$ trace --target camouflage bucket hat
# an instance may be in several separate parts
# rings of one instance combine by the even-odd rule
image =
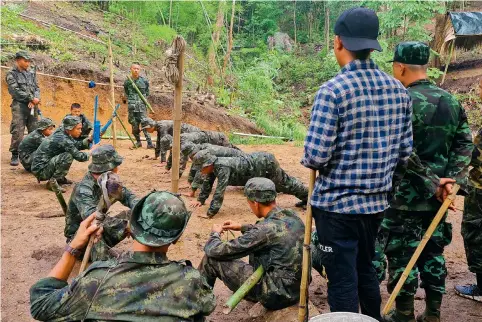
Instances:
[[[275,200],[277,195],[276,190],[275,184],[270,180],[266,178],[257,177],[255,178],[249,179],[245,186],[244,191],[245,195],[249,200],[264,203],[271,202]]]
[[[62,124],[62,125],[65,130],[71,130],[77,125],[80,123],[81,123],[81,121],[80,117],[69,115],[68,115],[63,119]]]
[[[199,168],[203,168],[213,164],[217,159],[217,157],[213,155],[207,150],[203,150],[196,153],[193,158],[193,164]]]
[[[161,151],[166,151],[170,150],[172,145],[173,139],[171,135],[167,134],[160,140],[160,147]]]
[[[430,47],[426,44],[421,42],[413,41],[408,42],[404,42],[400,43],[395,47],[394,58],[390,62],[396,62],[413,65],[425,65],[429,62],[430,52]]]
[[[155,127],[156,123],[153,119],[149,118],[143,118],[141,121],[141,129],[143,130],[147,128]]]
[[[97,148],[92,152],[91,157],[92,155],[92,160],[88,167],[89,171],[95,173],[101,173],[112,170],[123,163],[123,158],[117,153],[112,145],[102,145]]]
[[[55,125],[51,118],[43,118],[39,120],[37,124],[38,124],[38,129],[43,131],[44,130],[52,126],[55,127]]]
[[[166,191],[155,191],[154,191],[143,197],[133,208],[130,224],[130,228],[132,236],[135,240],[144,245],[154,247],[159,247],[170,244],[181,236],[186,227],[191,215],[191,211],[188,211],[183,201],[176,195]]]
[[[27,60],[31,60],[32,59],[30,55],[29,55],[27,51],[21,50],[23,51],[18,51],[15,56],[15,59],[22,58],[23,58]]]
[[[182,142],[181,145],[181,151],[182,151],[184,155],[190,156],[197,153],[199,150],[198,146],[195,144],[191,142],[187,141],[188,142]]]

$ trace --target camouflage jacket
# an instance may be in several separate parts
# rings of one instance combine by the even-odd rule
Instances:
[[[90,133],[93,129],[93,125],[84,114],[80,114],[80,116],[79,116],[82,122],[82,131],[81,135],[77,140],[76,138],[77,141],[87,139],[90,134]],[[70,114],[69,114],[65,116],[72,115]]]
[[[212,233],[204,248],[206,255],[215,259],[224,261],[238,259],[249,255],[249,262],[256,269],[260,266],[264,267],[265,273],[262,279],[263,298],[260,302],[268,307],[278,307],[283,303],[272,303],[272,301],[282,302],[289,305],[297,302],[299,298],[299,288],[301,277],[304,229],[304,225],[300,218],[292,210],[277,208],[269,212],[265,219],[258,222],[254,225],[243,225],[241,230],[243,234],[239,237],[224,243],[218,233]]]
[[[80,141],[75,140],[64,131],[62,127],[59,127],[53,134],[44,140],[42,142],[34,154],[31,170],[35,174],[45,167],[53,157],[65,152],[70,153],[74,159],[80,162],[84,162],[89,160],[89,154],[84,152],[78,151],[89,147],[89,143],[87,139]]]
[[[122,255],[119,260],[113,260],[102,262],[95,262],[84,272],[70,283],[51,277],[41,279],[30,288],[30,310],[34,319],[42,321],[79,321],[84,319],[88,321],[110,321],[114,320],[125,321],[203,321],[205,316],[209,315],[215,308],[215,297],[210,287],[197,270],[191,267],[190,263],[171,261],[162,253],[138,252],[129,252]]]
[[[251,154],[239,157],[219,158],[214,162],[214,172],[205,178],[200,193],[198,197],[198,201],[204,204],[211,192],[214,182],[217,177],[217,184],[215,192],[208,211],[209,214],[217,214],[222,205],[225,191],[228,186],[244,186],[249,179],[255,177],[269,177],[274,174],[276,169],[279,167],[279,163],[271,153],[263,152],[256,152]]]
[[[133,86],[130,80],[126,79],[124,83],[124,89],[128,104],[128,110],[134,112],[141,112],[146,109],[146,106]],[[141,76],[137,79],[133,80],[136,85],[140,91],[146,99],[149,95],[149,83],[147,79]]]
[[[423,211],[437,211],[440,207],[440,202],[436,200],[434,195],[440,178],[453,178],[464,188],[466,183],[467,171],[473,146],[465,112],[456,99],[450,94],[436,86],[427,80],[420,80],[409,85],[408,89],[413,102],[413,114],[412,119],[414,151],[421,162],[412,159],[391,203],[391,207],[400,210]]]
[[[38,148],[42,142],[46,137],[42,133],[42,131],[37,129],[37,130],[33,131],[26,136],[24,138],[20,144],[18,149],[19,153],[19,158],[26,170],[30,171],[32,159],[31,157]]]
[[[21,72],[15,67],[7,73],[6,77],[6,81],[8,85],[8,90],[13,100],[12,104],[16,101],[20,103],[27,104],[35,98],[40,99],[40,91],[36,77],[35,73],[29,71],[25,71]]]
[[[81,222],[96,211],[97,207],[102,196],[102,191],[96,180],[90,172],[87,172],[83,179],[74,187],[68,205],[68,209],[65,218],[65,225],[64,234],[67,239],[72,238],[78,229]],[[116,241],[122,240],[125,236],[127,221],[107,215],[103,223],[104,229],[103,238],[110,244],[117,244],[115,243],[109,243],[109,239]],[[125,206],[132,209],[138,200],[134,194],[127,188],[123,186],[123,199],[119,201]]]
[[[173,121],[171,120],[162,120],[156,122],[157,139],[156,143],[155,154],[156,159],[161,153],[161,151],[160,142],[163,137],[168,134],[172,136],[173,134]],[[199,128],[189,124],[185,123],[181,123],[181,133],[185,133],[200,132],[201,130]]]
[[[479,130],[474,140],[475,148],[472,155],[471,166],[473,167],[469,173],[469,184],[479,189],[482,189],[482,129]]]

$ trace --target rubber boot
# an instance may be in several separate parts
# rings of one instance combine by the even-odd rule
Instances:
[[[440,311],[442,300],[443,294],[439,292],[431,291],[433,290],[426,289],[426,296],[425,300],[426,304],[426,308],[423,314],[417,317],[417,322],[440,322]]]
[[[12,155],[10,163],[11,166],[18,166],[19,164],[19,159],[18,154],[16,154],[12,153]]]
[[[155,149],[154,144],[153,146],[151,138],[148,132],[144,129],[143,132],[146,139],[147,145],[147,149]]]
[[[135,148],[140,148],[142,145],[141,141],[140,134],[134,134],[134,136],[136,140]]]
[[[396,299],[396,308],[389,313],[388,315],[383,317],[383,321],[388,322],[415,322],[414,307],[414,296],[404,295],[399,295]]]

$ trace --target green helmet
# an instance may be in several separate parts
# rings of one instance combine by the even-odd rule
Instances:
[[[210,150],[201,150],[194,155],[193,160],[193,164],[197,166],[198,167],[203,168],[208,166],[214,164],[217,159],[217,157],[213,155],[208,151]]]
[[[123,158],[117,153],[112,145],[102,145],[91,152],[92,160],[88,167],[89,171],[95,173],[103,173],[112,170],[123,163]]]
[[[148,117],[146,117],[141,120],[141,129],[143,130],[147,128],[155,127],[156,123],[154,120]]]
[[[409,41],[400,43],[395,47],[394,56],[393,60],[389,62],[397,62],[405,64],[416,65],[426,65],[429,61],[430,51],[430,47],[426,44],[421,42],[415,41]]]
[[[277,195],[276,190],[275,184],[270,180],[266,178],[256,177],[248,180],[245,186],[244,191],[245,196],[250,200],[258,202],[265,203],[271,202],[275,200]]]
[[[38,121],[37,125],[38,124],[37,128],[42,131],[52,126],[55,127],[55,124],[52,119],[48,118],[42,118]]]
[[[68,115],[63,119],[62,124],[63,128],[66,130],[71,130],[77,125],[82,122],[80,118],[80,117],[75,116],[71,115]]]
[[[191,211],[188,211],[183,201],[179,196],[166,191],[153,191],[141,199],[133,208],[130,223],[130,228],[132,236],[135,240],[144,245],[154,247],[159,247],[170,244],[179,238],[185,229],[191,215]]]
[[[173,139],[171,135],[167,134],[160,140],[160,147],[161,151],[167,151],[171,149],[172,147],[172,145]]]

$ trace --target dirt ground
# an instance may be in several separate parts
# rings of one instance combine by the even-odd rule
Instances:
[[[23,321],[32,321],[29,312],[29,287],[40,278],[45,277],[61,256],[65,240],[63,235],[64,217],[48,218],[38,218],[42,216],[61,213],[61,209],[53,193],[46,190],[43,184],[38,184],[34,177],[24,171],[22,167],[10,167],[8,148],[10,135],[2,135],[1,181],[2,187],[1,245],[2,279],[1,320],[6,322]],[[189,259],[197,266],[203,255],[203,246],[208,236],[213,223],[219,224],[228,219],[232,219],[244,223],[253,223],[257,220],[250,212],[240,188],[229,188],[220,214],[211,220],[201,218],[196,215],[205,213],[207,206],[202,207],[194,213],[180,242],[171,248],[168,255],[172,260]],[[481,304],[456,296],[452,289],[455,284],[473,282],[473,276],[467,269],[462,239],[460,235],[461,211],[449,214],[449,220],[454,224],[454,241],[446,250],[449,274],[447,281],[448,293],[443,302],[443,321],[455,321],[474,322],[482,320]],[[120,143],[119,152],[126,158],[119,172],[126,186],[140,196],[154,189],[170,189],[170,175],[163,173],[164,169],[156,167],[157,161],[146,160],[144,156],[153,154],[152,150],[141,149],[132,151],[128,149],[128,143],[124,141]],[[247,146],[240,147],[247,151],[265,150],[275,154],[286,171],[308,183],[308,172],[298,163],[303,149],[290,144],[285,145]],[[253,304],[243,301],[229,317],[223,315],[222,306],[231,293],[223,284],[218,282],[215,287],[218,305],[215,311],[207,320],[212,321],[249,321],[247,313]],[[310,288],[310,298],[321,312],[328,312],[326,293],[326,282],[314,272],[314,280]],[[74,162],[68,177],[76,182],[80,181],[87,170],[87,163]],[[294,209],[295,197],[280,194],[278,201],[281,206]],[[422,309],[424,294],[421,290],[417,296],[416,306],[419,313]],[[180,183],[181,192],[187,192],[189,188],[184,175]],[[131,240],[126,240],[117,248],[125,250],[129,248]],[[384,303],[388,298],[385,283],[381,286]],[[68,200],[73,187],[69,187],[64,196]],[[458,200],[456,208],[463,209],[462,200]],[[77,264],[72,275],[76,275],[79,265]],[[114,205],[114,212],[123,207]],[[315,294],[314,290],[321,290],[323,294]],[[304,220],[304,213],[299,214]]]

